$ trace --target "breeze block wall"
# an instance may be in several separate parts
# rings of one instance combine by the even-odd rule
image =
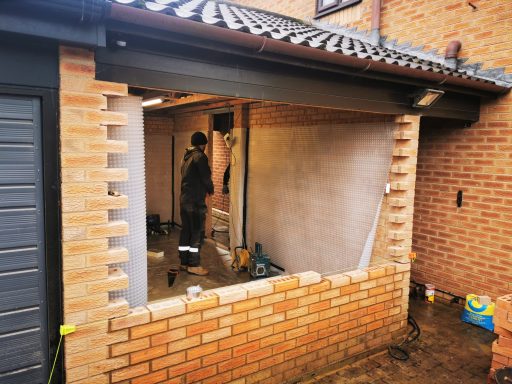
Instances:
[[[380,266],[322,278],[317,272],[307,272],[290,276],[265,279],[204,292],[202,298],[189,300],[182,296],[131,309],[130,315],[110,320],[110,335],[128,335],[128,339],[111,344],[105,361],[117,362],[119,367],[110,371],[110,383],[136,384],[171,383],[283,383],[319,368],[386,346],[406,333],[410,264],[391,262]]]
[[[126,142],[107,140],[107,130],[126,124],[126,118],[123,114],[107,111],[107,97],[119,97],[127,95],[127,86],[95,80],[94,52],[85,49],[60,46],[60,109],[62,254],[64,323],[77,325],[78,331],[65,337],[64,362],[68,383],[108,383],[108,377],[103,373],[119,364],[108,360],[109,344],[127,339],[127,334],[108,334],[108,318],[128,314],[128,303],[123,299],[109,300],[109,292],[128,287],[128,277],[118,268],[109,268],[109,264],[125,262],[128,258],[128,251],[122,248],[109,248],[109,237],[127,235],[128,226],[126,222],[109,222],[107,210],[126,208],[128,203],[127,196],[108,196],[108,181],[122,181],[128,178],[126,169],[107,168],[107,153],[128,151]]]

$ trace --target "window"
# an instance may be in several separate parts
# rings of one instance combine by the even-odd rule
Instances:
[[[362,1],[360,0],[317,0],[317,7],[316,9],[317,13],[315,18],[319,18],[328,14],[359,3]]]

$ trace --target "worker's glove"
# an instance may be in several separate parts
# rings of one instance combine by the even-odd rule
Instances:
[[[222,192],[224,194],[229,194],[229,189],[228,185],[223,185]]]

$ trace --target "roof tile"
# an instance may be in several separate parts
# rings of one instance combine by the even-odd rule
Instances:
[[[512,87],[512,75],[506,74],[502,68],[486,70],[481,69],[481,63],[467,65],[463,63],[468,59],[459,59],[457,68],[445,65],[443,57],[438,56],[436,49],[428,52],[423,51],[423,46],[413,47],[411,43],[397,44],[397,40],[381,39],[380,45],[373,43],[366,32],[360,32],[356,29],[334,25],[317,23],[312,25],[284,16],[223,1],[205,0],[159,0],[151,1],[131,0],[112,0],[118,3],[135,7],[141,7],[147,10],[245,33],[262,36],[298,45],[302,45],[350,56],[382,62],[389,64],[449,75],[466,79],[488,82],[507,87]]]

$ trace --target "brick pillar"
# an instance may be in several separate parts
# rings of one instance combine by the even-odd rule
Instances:
[[[109,248],[108,237],[127,235],[129,225],[125,222],[109,222],[108,209],[126,208],[129,200],[126,196],[112,197],[107,194],[108,182],[126,180],[128,176],[126,169],[107,169],[107,153],[128,151],[127,142],[107,140],[107,126],[126,125],[125,114],[107,111],[107,97],[127,96],[127,85],[104,82],[95,80],[94,51],[80,48],[60,47],[60,126],[61,160],[62,244],[64,323],[77,325],[77,331],[65,338],[65,366],[68,383],[108,383],[108,377],[104,372],[115,367],[120,367],[129,361],[108,361],[109,344],[127,339],[127,333],[108,333],[108,319],[128,314],[128,303],[123,299],[109,301],[109,291],[127,288],[129,278],[118,268],[109,268],[109,264],[125,262],[128,258],[128,250],[121,248]]]
[[[388,216],[387,229],[388,255],[396,261],[403,262],[408,262],[408,256],[411,250],[412,240],[412,226],[413,220],[416,171],[420,116],[403,115],[397,118],[398,127],[395,133],[395,144],[390,175],[391,190],[388,196]]]

